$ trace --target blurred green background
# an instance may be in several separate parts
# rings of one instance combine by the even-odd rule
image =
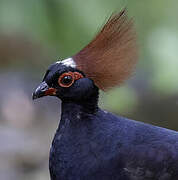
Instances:
[[[48,97],[32,102],[31,97],[32,92],[41,80],[48,66],[56,60],[66,58],[76,53],[90,41],[107,19],[111,15],[113,11],[120,11],[122,8],[127,7],[129,16],[134,18],[136,31],[137,30],[140,53],[139,63],[133,77],[122,86],[114,89],[106,93],[101,92],[100,103],[100,107],[129,118],[176,130],[178,130],[178,20],[178,1],[172,0],[148,0],[150,1],[142,0],[92,0],[88,1],[78,0],[32,0],[28,1],[20,0],[0,0],[0,103],[0,180],[45,180],[49,179],[48,168],[48,155],[51,141],[59,120],[60,110],[60,102],[55,98]]]

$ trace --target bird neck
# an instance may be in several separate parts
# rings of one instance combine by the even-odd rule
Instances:
[[[78,112],[83,113],[91,114],[96,112],[98,109],[98,104],[99,92],[98,88],[90,94],[91,95],[87,97],[87,96],[82,98],[82,99],[74,101],[75,100],[66,100],[62,101],[62,115],[65,114],[77,114]]]
[[[71,127],[75,127],[75,125],[78,125],[85,121],[90,120],[93,114],[97,113],[98,109],[99,111],[98,104],[99,91],[97,87],[90,93],[90,95],[86,96],[79,100],[62,100],[61,108],[62,112],[61,115],[61,119],[56,134],[62,134],[64,131],[68,126],[68,125]]]

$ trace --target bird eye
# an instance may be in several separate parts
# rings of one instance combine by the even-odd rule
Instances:
[[[58,82],[61,87],[69,87],[73,84],[74,80],[73,74],[69,73],[66,73],[62,74],[59,78]]]
[[[72,77],[68,75],[69,76],[64,76],[61,81],[62,84],[67,85],[71,84],[73,78]]]
[[[68,72],[64,73],[60,76],[58,80],[58,84],[62,87],[70,87],[74,82],[75,81],[84,77],[81,73],[77,72]]]

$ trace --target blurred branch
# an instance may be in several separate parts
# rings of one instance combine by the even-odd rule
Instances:
[[[45,51],[45,47],[42,47],[41,44],[33,41],[24,35],[18,34],[15,33],[15,34],[8,35],[4,34],[0,34],[0,52],[1,56],[0,57],[0,61],[1,67],[3,66],[7,66],[10,64],[17,65],[22,64],[40,66],[41,64],[41,60],[43,60],[43,61],[48,58],[48,53],[45,53],[48,51]]]

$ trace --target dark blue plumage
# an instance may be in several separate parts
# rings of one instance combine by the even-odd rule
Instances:
[[[83,105],[70,102],[62,102],[62,114],[61,121],[52,144],[50,155],[50,171],[52,180],[96,180],[100,179],[105,180],[178,180],[178,134],[177,132],[154,126],[138,122],[121,117],[116,116],[112,114],[97,108],[93,111],[85,109]],[[94,103],[97,103],[96,98]]]

